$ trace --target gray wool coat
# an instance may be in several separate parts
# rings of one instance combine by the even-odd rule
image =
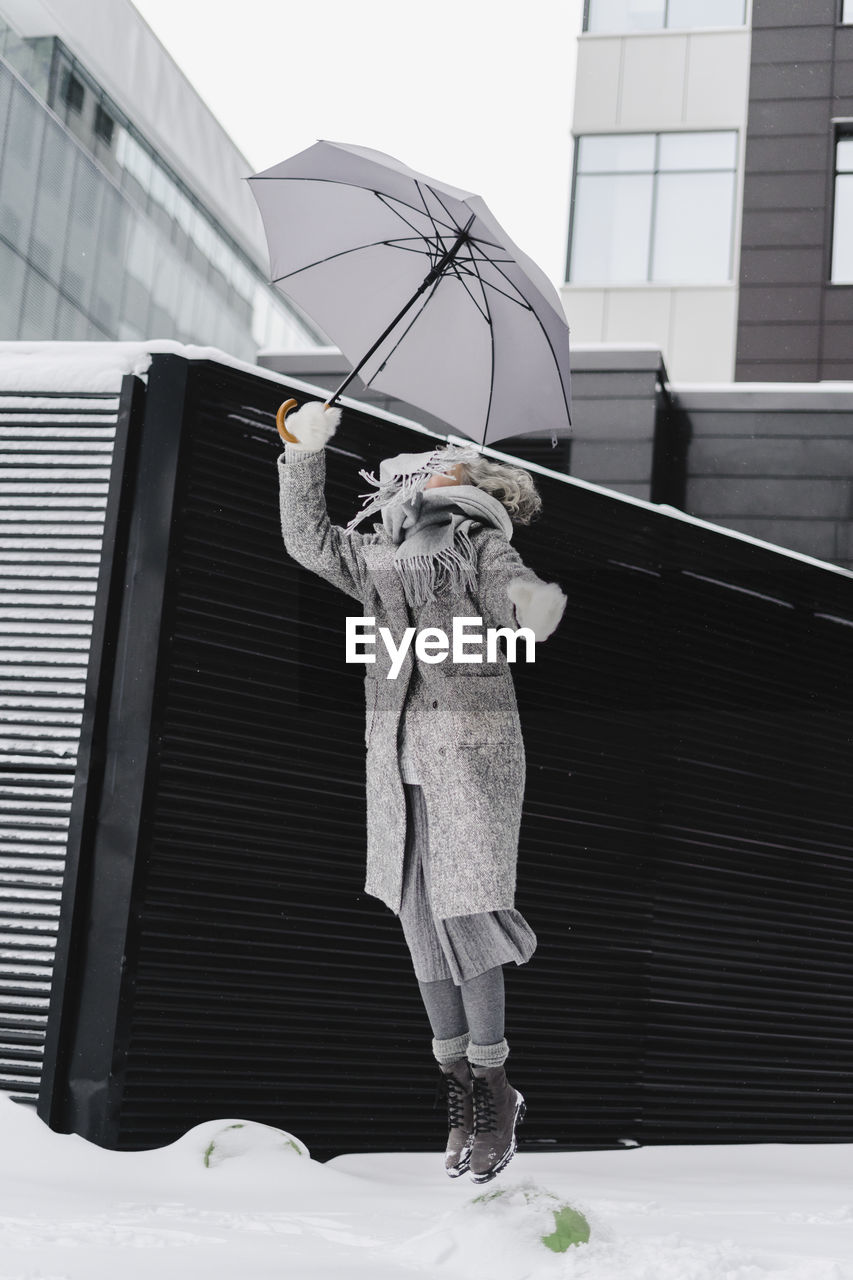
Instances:
[[[285,548],[295,560],[358,601],[358,615],[375,617],[376,663],[365,666],[367,843],[365,891],[399,914],[402,891],[406,822],[405,798],[398,760],[398,731],[407,693],[406,733],[417,767],[428,816],[432,908],[437,918],[514,908],[518,840],[525,783],[525,754],[510,665],[500,650],[496,661],[468,664],[454,663],[451,654],[435,665],[419,662],[411,645],[396,679],[387,678],[391,663],[378,628],[387,625],[398,644],[406,626],[441,628],[450,638],[453,615],[481,616],[483,627],[518,627],[505,587],[513,577],[541,583],[499,530],[481,525],[471,535],[479,556],[476,592],[453,593],[447,588],[419,610],[411,611],[393,563],[395,545],[381,523],[374,524],[374,533],[347,533],[330,522],[324,498],[325,450],[310,453],[287,445],[278,459],[281,525]]]

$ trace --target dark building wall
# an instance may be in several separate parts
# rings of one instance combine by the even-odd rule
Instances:
[[[830,285],[834,142],[836,120],[853,120],[853,25],[840,26],[840,0],[754,0],[750,93],[746,150],[736,374],[737,381],[806,381],[853,378],[853,285]]]
[[[717,390],[682,390],[672,387],[673,402],[689,427],[685,510],[692,515],[806,555],[853,570],[853,390],[815,388],[767,390],[728,387]]]

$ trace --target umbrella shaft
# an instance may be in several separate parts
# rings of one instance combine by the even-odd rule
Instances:
[[[464,229],[460,232],[454,244],[433,267],[417,290],[386,329],[325,404],[333,406],[342,393],[411,308],[418,299],[443,273],[457,255],[461,247],[468,240],[468,231],[474,220],[473,213]]]

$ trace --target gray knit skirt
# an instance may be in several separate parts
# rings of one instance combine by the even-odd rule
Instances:
[[[527,962],[537,946],[537,937],[518,910],[508,909],[436,919],[430,906],[428,822],[422,787],[404,783],[407,813],[407,827],[400,921],[411,955],[416,979],[427,982],[451,978],[456,986],[496,966],[511,962],[521,965]]]

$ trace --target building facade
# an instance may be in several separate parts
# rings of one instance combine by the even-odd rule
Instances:
[[[242,359],[253,360],[258,348],[273,343],[297,350],[317,345],[317,331],[268,284],[266,248],[259,216],[245,179],[251,168],[128,0],[0,0],[0,319],[1,339],[137,340],[158,337],[218,347]]]
[[[740,299],[735,375],[738,381],[792,381],[853,380],[853,0],[754,0],[749,113],[743,196],[743,216],[739,282]]]
[[[574,115],[575,155],[564,304],[578,342],[657,343],[673,379],[681,381],[781,380],[799,382],[853,377],[853,0],[587,0],[579,49]]]

